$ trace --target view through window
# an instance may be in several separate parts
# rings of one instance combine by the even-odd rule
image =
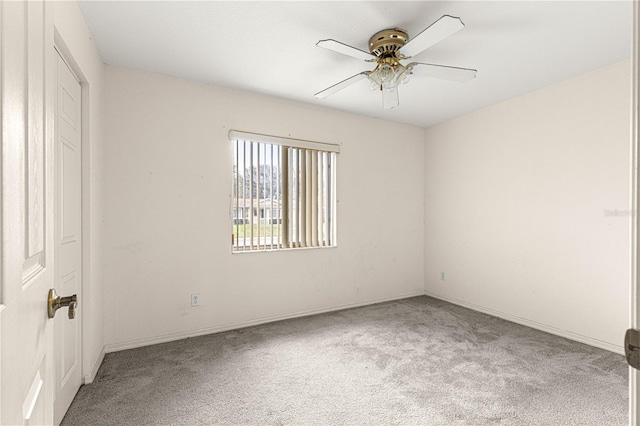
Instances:
[[[232,251],[258,251],[288,248],[319,247],[336,246],[336,205],[335,201],[336,161],[340,146],[336,145],[231,131],[229,136],[233,143]]]

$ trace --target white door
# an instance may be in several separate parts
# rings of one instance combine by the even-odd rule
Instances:
[[[2,234],[0,256],[1,279],[0,300],[0,425],[52,424],[53,378],[52,336],[53,324],[47,317],[47,294],[54,281],[53,236],[53,158],[52,153],[53,139],[50,134],[52,97],[48,76],[51,71],[53,35],[43,30],[51,24],[51,9],[42,1],[16,2],[0,1],[0,97],[1,177],[0,228]]]
[[[632,88],[632,115],[631,119],[632,127],[632,183],[631,188],[632,194],[632,208],[635,214],[631,216],[632,226],[631,244],[632,248],[631,265],[631,328],[640,329],[640,272],[638,268],[640,264],[640,219],[639,215],[640,201],[640,2],[634,1],[634,18],[632,68],[632,77],[633,81]],[[629,396],[629,423],[633,426],[640,426],[640,420],[640,371],[630,367]]]
[[[56,253],[55,290],[60,297],[76,295],[81,303],[82,256],[81,240],[81,86],[62,58],[57,54],[57,88],[55,122],[56,183],[55,248]],[[69,318],[67,309],[60,309],[54,319],[55,374],[56,386],[54,412],[55,423],[59,424],[81,385],[82,376],[81,359],[81,317],[82,309],[80,304],[73,319]]]

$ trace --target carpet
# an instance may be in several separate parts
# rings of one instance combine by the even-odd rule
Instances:
[[[61,424],[79,425],[421,425],[626,425],[628,421],[628,370],[623,356],[424,296],[268,324],[107,354],[93,384],[82,386]]]

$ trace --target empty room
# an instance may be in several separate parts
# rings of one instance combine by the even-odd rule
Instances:
[[[636,367],[640,367],[637,264],[638,2],[629,1],[11,1],[0,1],[1,170],[0,425],[131,425],[152,424],[429,425],[637,425]]]

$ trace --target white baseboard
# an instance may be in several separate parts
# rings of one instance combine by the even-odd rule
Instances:
[[[106,351],[105,347],[103,347],[100,353],[89,374],[84,376],[83,380],[83,384],[89,384],[93,382],[102,363],[104,359],[106,352]]]
[[[326,308],[295,312],[296,313],[266,317],[235,323],[163,335],[111,344],[106,344],[105,349],[106,353],[114,352],[141,347],[193,337],[227,331],[279,321],[289,319],[314,315],[347,309],[370,305],[424,295],[422,291],[418,292],[405,294],[388,298],[378,299]]]
[[[610,351],[619,354],[624,355],[624,349],[623,345],[617,345],[565,330],[534,321],[530,320],[479,305],[460,300],[439,295],[425,290],[425,295],[480,312],[484,313],[535,329],[589,345]]]

